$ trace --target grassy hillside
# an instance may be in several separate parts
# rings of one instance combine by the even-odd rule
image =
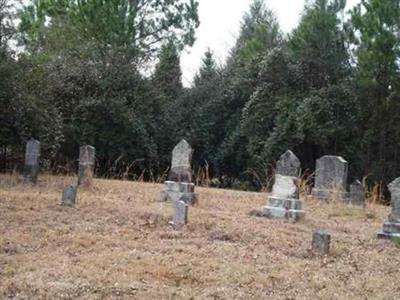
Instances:
[[[336,204],[322,204],[312,200],[305,200],[306,218],[297,224],[257,217],[253,210],[261,208],[266,202],[266,194],[199,188],[200,205],[189,210],[189,225],[177,231],[168,224],[172,215],[172,204],[157,202],[162,185],[96,179],[92,188],[80,191],[76,209],[59,206],[62,188],[76,178],[43,176],[35,187],[19,184],[14,176],[2,175],[0,179],[0,298],[35,299],[286,299],[400,299],[400,248],[394,243],[375,239],[375,235],[387,217],[389,207],[373,206],[365,210]],[[309,251],[312,232],[318,228],[327,229],[332,235],[332,251],[329,257],[318,257]]]

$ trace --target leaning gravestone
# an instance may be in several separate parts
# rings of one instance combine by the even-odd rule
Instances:
[[[95,161],[95,148],[89,145],[85,145],[80,147],[79,160],[78,183],[78,185],[86,186],[90,186],[92,182],[93,178]]]
[[[194,190],[195,185],[191,182],[192,180],[192,176],[191,163],[193,152],[193,150],[187,142],[184,138],[180,143],[177,144],[173,150],[172,155],[172,160],[171,169],[169,173],[168,179],[165,183],[165,189],[161,193],[161,201],[174,200],[179,198],[183,201],[190,205],[194,205],[198,202],[198,197]]]
[[[304,212],[302,209],[302,202],[299,200],[298,177],[300,173],[300,160],[289,150],[282,155],[277,163],[276,173],[272,193],[268,198],[268,205],[262,208],[262,215],[269,218],[288,219],[293,221],[297,221],[304,216]]]
[[[316,168],[315,185],[312,191],[312,196],[318,199],[323,200],[328,200],[336,195],[339,199],[345,199],[347,196],[346,192],[347,186],[348,167],[348,163],[342,157],[338,156],[331,156],[327,155],[329,156],[324,156],[317,160],[316,164]]]
[[[384,223],[382,231],[378,233],[378,238],[383,238],[387,239],[400,238],[400,176],[388,185],[391,195],[391,205],[392,211],[388,218],[388,222]]]
[[[34,139],[31,139],[26,143],[25,162],[23,177],[25,182],[30,182],[34,183],[36,182],[39,170],[40,145],[40,142]]]
[[[77,186],[69,185],[63,191],[61,205],[70,207],[74,207],[76,202],[77,190]]]

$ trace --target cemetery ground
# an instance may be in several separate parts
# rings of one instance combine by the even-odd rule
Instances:
[[[202,188],[195,188],[200,197],[199,206],[189,208],[189,224],[177,230],[168,224],[172,217],[172,203],[160,203],[158,198],[163,185],[144,183],[95,179],[92,187],[79,190],[76,208],[63,207],[59,205],[62,191],[65,186],[75,181],[76,177],[57,177],[41,175],[36,186],[20,184],[14,175],[0,175],[0,298],[29,299],[272,299],[399,299],[400,295],[400,250],[399,243],[375,239],[391,208],[378,205],[370,205],[364,210],[335,202],[327,204],[306,198],[304,205],[306,215],[304,219],[294,224],[281,220],[272,220],[256,216],[268,199],[266,194]],[[315,229],[325,229],[332,235],[331,254],[323,258],[310,252],[312,234]]]

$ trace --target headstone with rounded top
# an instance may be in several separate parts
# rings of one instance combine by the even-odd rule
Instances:
[[[95,159],[95,148],[89,145],[85,145],[80,147],[79,160],[78,183],[78,185],[83,186],[90,186],[92,182],[94,173]]]
[[[275,180],[271,194],[268,198],[268,204],[262,210],[262,215],[269,218],[282,219],[287,219],[293,221],[297,221],[304,216],[304,212],[302,208],[302,203],[299,199],[298,177],[301,171],[300,160],[294,155],[292,151],[288,150],[282,155],[277,163],[277,167],[275,176]]]
[[[63,191],[61,205],[70,207],[74,207],[76,202],[77,190],[77,186],[69,185]]]
[[[400,176],[388,185],[391,196],[391,212],[388,218],[388,221],[384,223],[382,231],[378,233],[378,238],[394,239],[392,238],[400,239]]]
[[[343,200],[347,198],[347,186],[348,168],[348,164],[346,160],[339,156],[326,155],[317,160],[316,165],[315,184],[312,190],[312,197],[322,200],[328,200],[334,197],[337,197]]]
[[[188,205],[186,202],[179,199],[178,198],[175,202],[174,200],[174,208],[173,225],[178,226],[182,225],[186,225],[188,221]]]
[[[30,182],[35,183],[37,180],[38,175],[39,171],[39,167],[40,147],[40,142],[34,139],[31,139],[26,143],[25,162],[23,176],[25,182]]]

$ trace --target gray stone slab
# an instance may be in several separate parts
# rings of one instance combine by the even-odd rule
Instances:
[[[63,206],[74,207],[76,202],[77,190],[77,186],[69,185],[63,191],[61,203]]]
[[[313,232],[312,241],[312,250],[320,254],[321,255],[325,255],[329,254],[330,248],[331,239],[331,235],[325,231],[321,230],[320,230]]]
[[[359,180],[357,180],[352,184],[350,186],[350,190],[348,200],[349,204],[357,206],[365,206],[365,193],[364,188],[362,184]]]
[[[348,168],[348,163],[342,157],[338,156],[332,156],[326,155],[317,160],[316,165],[315,183],[314,188],[312,191],[312,196],[319,199],[324,200],[328,200],[334,190],[345,194],[337,194],[341,196],[343,195],[346,197],[347,186]]]
[[[399,177],[389,184],[388,187],[391,194],[391,206],[392,210],[388,220],[391,222],[395,222],[399,223],[400,221],[400,177]]]
[[[89,145],[85,145],[80,147],[79,162],[78,181],[78,185],[86,186],[90,186],[92,182],[94,174],[95,158],[95,148]]]
[[[188,221],[188,205],[186,202],[179,200],[178,201],[174,201],[174,211],[173,224],[176,225],[186,225]]]
[[[27,143],[26,145],[25,158],[25,162],[23,174],[24,181],[29,182],[35,183],[37,181],[37,177],[39,172],[39,168],[40,148],[40,142],[34,139],[30,139]]]

